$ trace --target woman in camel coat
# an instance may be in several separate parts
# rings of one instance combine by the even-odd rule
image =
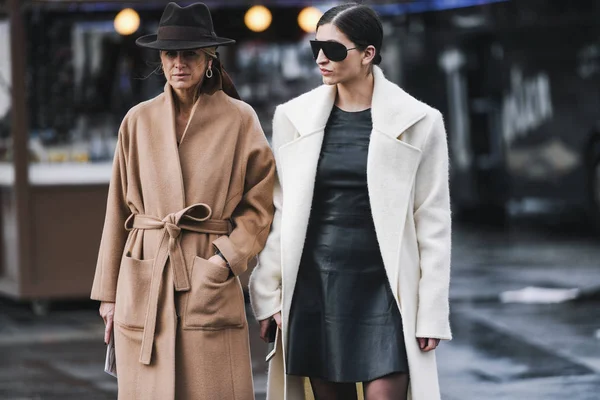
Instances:
[[[243,295],[238,276],[246,270],[248,263],[264,246],[273,216],[272,193],[275,173],[274,160],[255,113],[250,106],[237,99],[237,93],[215,54],[215,46],[234,43],[215,35],[209,11],[203,3],[182,8],[170,2],[161,19],[158,34],[138,39],[138,45],[161,50],[162,69],[168,81],[162,94],[131,109],[121,124],[109,192],[106,217],[91,298],[102,302],[101,313],[106,322],[106,342],[113,329],[113,311],[119,399],[130,400],[218,399],[249,400],[254,398],[247,326]]]
[[[448,292],[449,287],[451,218],[449,202],[447,141],[442,116],[438,111],[417,100],[387,79],[379,67],[382,27],[372,10],[356,4],[346,4],[328,11],[319,22],[316,41],[310,43],[326,84],[276,108],[273,125],[273,145],[278,173],[274,194],[276,211],[271,233],[249,282],[253,309],[264,330],[272,316],[282,329],[281,341],[269,367],[268,400],[306,400],[303,376],[309,378],[317,399],[356,399],[355,376],[364,376],[365,398],[390,399],[440,400],[435,350],[440,339],[450,339]],[[336,239],[326,238],[325,246],[313,245],[322,235],[318,229],[323,209],[344,213],[335,203],[346,204],[351,213]],[[376,304],[371,297],[375,290],[354,277],[346,277],[353,285],[344,289],[340,276],[360,274],[366,269],[381,271],[379,285],[385,299]],[[340,191],[324,206],[320,202],[328,180]],[[365,235],[349,239],[359,222],[368,228]],[[357,213],[352,207],[364,198],[370,211]],[[366,315],[355,313],[371,301],[377,310]],[[368,257],[360,257],[364,240],[374,245]],[[333,255],[330,251],[341,243],[352,243]],[[327,230],[336,221],[334,215],[326,215]],[[355,154],[359,157],[341,157],[328,161],[337,154]],[[365,193],[345,190],[354,187],[364,188]],[[374,336],[360,337],[362,332],[376,332]],[[346,129],[332,138],[339,126]],[[371,347],[379,350],[375,355],[370,352]],[[352,354],[362,350],[357,360]],[[358,248],[359,261],[353,261]],[[355,140],[360,125],[361,136]],[[342,124],[345,119],[356,123]],[[360,180],[358,185],[348,179]]]

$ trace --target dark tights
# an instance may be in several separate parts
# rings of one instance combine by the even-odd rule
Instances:
[[[356,400],[357,396],[356,383],[341,383],[331,382],[316,378],[309,378],[315,399],[316,400]]]
[[[364,385],[365,400],[406,400],[407,398],[409,379],[409,374],[396,373],[394,374],[388,375],[370,382],[366,382]]]
[[[363,384],[364,390],[365,400],[406,400],[408,390],[409,374],[395,373]],[[356,385],[353,383],[339,383],[331,382],[316,378],[310,378],[311,386],[316,400],[357,400]]]

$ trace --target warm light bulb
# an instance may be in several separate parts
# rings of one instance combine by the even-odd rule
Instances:
[[[318,8],[314,7],[306,7],[299,13],[298,18],[298,23],[302,30],[309,33],[316,31],[317,24],[319,20],[323,14]]]
[[[137,12],[131,8],[127,8],[120,11],[115,18],[114,23],[115,30],[122,35],[130,35],[136,32],[140,25],[140,18]]]
[[[252,6],[246,13],[244,19],[246,26],[251,30],[255,32],[262,32],[266,30],[271,24],[272,20],[272,15],[268,8],[261,6]]]

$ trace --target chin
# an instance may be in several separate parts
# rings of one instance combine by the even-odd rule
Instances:
[[[189,83],[191,82],[175,82],[171,84],[173,88],[181,90],[187,90],[195,86],[196,85]]]
[[[323,84],[328,85],[334,85],[338,83],[334,78],[326,76],[323,76],[322,78]]]

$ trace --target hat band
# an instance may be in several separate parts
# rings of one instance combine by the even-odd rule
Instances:
[[[214,39],[216,35],[214,32],[212,34],[206,30],[201,28],[185,26],[162,26],[164,27],[159,27],[157,35],[157,40],[184,40],[191,41],[199,39],[205,39],[207,38]]]

